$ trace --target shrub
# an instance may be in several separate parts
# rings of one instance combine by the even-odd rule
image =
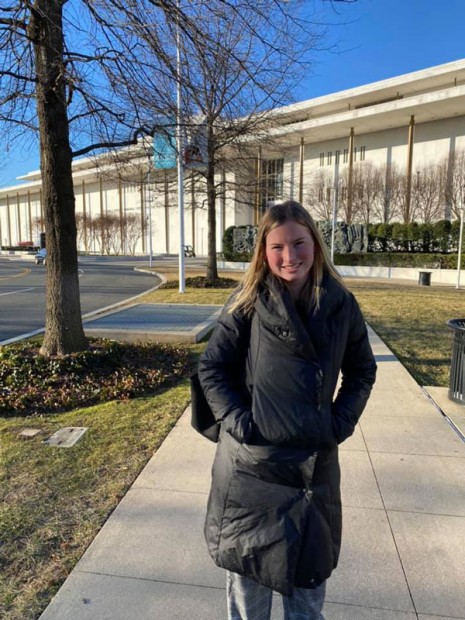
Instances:
[[[229,226],[225,231],[223,235],[223,255],[225,259],[230,261],[234,260],[233,258],[234,254],[233,241],[234,226]]]
[[[231,226],[226,229],[223,236],[223,253],[224,259],[228,261],[239,262],[249,262],[252,257],[252,253],[244,252],[238,252],[234,251],[234,229],[246,229],[248,226]]]
[[[43,413],[55,413],[113,400],[124,400],[152,392],[181,378],[188,372],[191,362],[188,350],[170,345],[148,344],[132,344],[100,339],[93,339],[89,350],[62,357],[46,357],[39,355],[39,345],[26,342],[0,348],[0,417],[36,415]]]
[[[200,288],[216,288],[222,289],[235,288],[238,283],[236,279],[221,277],[212,281],[208,281],[205,276],[197,276],[195,277],[189,277],[185,279],[185,284],[187,287]],[[171,280],[158,287],[161,289],[177,289],[179,285],[178,280]]]

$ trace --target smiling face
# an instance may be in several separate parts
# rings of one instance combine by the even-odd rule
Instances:
[[[288,221],[269,231],[266,237],[265,255],[267,263],[271,272],[283,280],[287,285],[293,297],[297,298],[302,290],[314,261],[314,241],[308,228],[294,221]]]

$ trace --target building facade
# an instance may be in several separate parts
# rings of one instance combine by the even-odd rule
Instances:
[[[291,105],[273,111],[267,137],[255,150],[253,158],[218,174],[217,181],[222,188],[216,205],[218,250],[221,251],[222,234],[227,226],[256,223],[269,202],[289,198],[300,200],[318,220],[331,219],[332,210],[337,208],[337,218],[348,222],[432,221],[457,218],[464,197],[465,173],[465,59]],[[179,214],[175,170],[152,170],[146,144],[126,151],[124,159],[109,155],[77,160],[73,164],[79,251],[93,253],[145,254],[151,250],[155,254],[177,253],[179,245]],[[20,178],[21,183],[0,189],[0,239],[3,248],[36,240],[43,227],[43,207],[40,172],[34,171]],[[205,186],[197,170],[186,170],[184,182],[184,215],[185,243],[193,246],[198,256],[207,254],[207,218]]]

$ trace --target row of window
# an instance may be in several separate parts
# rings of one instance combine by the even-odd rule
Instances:
[[[320,166],[328,165],[332,165],[333,161],[333,152],[329,151],[325,154],[324,152],[320,153]],[[354,161],[365,161],[366,149],[365,145],[360,147],[354,147]],[[341,151],[337,149],[334,153],[334,162],[336,166],[340,164]],[[342,155],[343,159],[342,163],[348,163],[349,155],[349,149],[345,148]]]
[[[279,159],[265,160],[261,162],[261,186],[262,208],[264,208],[269,202],[281,199],[283,195],[283,180],[284,158],[277,158]],[[331,165],[333,161],[333,151],[320,154],[320,166],[324,166],[326,161],[327,165]],[[366,149],[364,146],[354,148],[354,160],[364,161]],[[335,164],[339,165],[341,154],[340,150],[336,150],[334,154],[335,158]],[[343,154],[343,163],[348,163],[349,154],[348,149],[344,149]],[[345,199],[346,188],[342,188],[341,200]],[[322,202],[324,198],[323,189],[321,189],[319,198]],[[328,187],[327,192],[332,191]],[[329,194],[327,198],[329,201]]]
[[[266,160],[262,161],[262,185],[261,189],[262,209],[263,210],[269,202],[281,199],[283,196],[283,180],[284,158],[278,158],[280,159]]]

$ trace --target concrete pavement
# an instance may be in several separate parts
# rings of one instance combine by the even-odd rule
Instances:
[[[192,343],[198,342],[211,331],[219,316],[223,307],[223,305],[151,303],[137,303],[119,310],[111,309],[107,312],[85,321],[83,324],[86,335],[96,337],[107,337],[125,341],[135,342]]]
[[[329,583],[324,613],[326,620],[440,620],[465,619],[465,446],[461,437],[422,388],[418,386],[392,353],[374,333],[369,332],[379,367],[377,382],[368,406],[353,436],[340,447],[344,512],[344,532],[340,563]],[[215,567],[208,555],[203,538],[203,522],[215,446],[192,431],[187,410],[109,519],[42,616],[41,620],[219,620],[226,617],[223,571]],[[453,405],[458,427],[464,429],[465,405]],[[282,618],[281,603],[275,597],[272,620]],[[443,394],[430,394],[443,409],[449,407]]]

